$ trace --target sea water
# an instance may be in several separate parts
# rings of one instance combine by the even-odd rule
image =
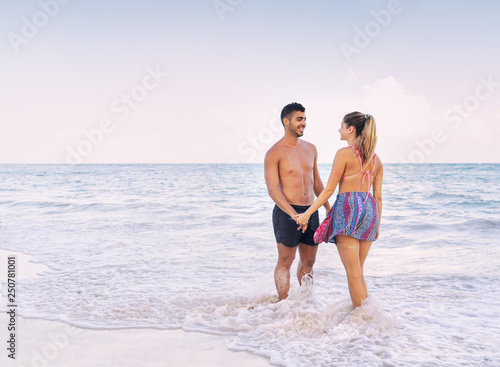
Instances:
[[[25,253],[49,269],[38,276],[20,280],[18,286],[18,312],[21,316],[63,321],[77,326],[101,329],[140,327],[188,330],[232,335],[231,350],[249,352],[267,357],[272,364],[283,366],[500,366],[500,279],[500,164],[386,164],[383,189],[384,202],[380,238],[373,245],[364,267],[369,296],[362,308],[352,309],[344,270],[334,244],[320,244],[314,271],[314,282],[307,280],[299,287],[294,262],[290,297],[278,303],[273,278],[277,255],[271,220],[273,204],[267,193],[261,165],[232,164],[144,165],[0,165],[0,248]],[[5,311],[6,284],[2,282],[0,311]],[[322,180],[327,181],[330,165],[320,165]]]

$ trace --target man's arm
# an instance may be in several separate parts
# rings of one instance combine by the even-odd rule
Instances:
[[[314,158],[313,177],[314,181],[313,186],[313,190],[317,198],[318,197],[319,197],[321,193],[324,189],[324,186],[320,176],[318,167],[317,166],[317,160],[318,156],[317,151],[315,146],[313,144]],[[328,201],[326,201],[324,205],[327,214],[329,213],[330,209],[330,205]]]
[[[279,157],[273,149],[272,147],[266,154],[264,162],[264,171],[266,184],[268,191],[269,196],[271,197],[278,207],[286,213],[291,216],[297,214],[296,212],[287,201],[280,188],[279,171]]]
[[[303,233],[306,230],[308,221],[311,215],[323,205],[327,202],[330,197],[334,192],[344,172],[347,160],[346,157],[345,150],[339,149],[336,154],[334,160],[329,178],[326,186],[324,189],[314,202],[304,213],[294,216],[294,218],[299,225],[299,229],[302,229]]]

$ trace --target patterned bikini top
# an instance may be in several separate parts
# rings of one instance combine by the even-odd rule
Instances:
[[[368,171],[363,171],[362,160],[359,152],[354,146],[350,145],[347,147],[353,148],[355,151],[360,163],[360,171],[356,173],[349,175],[345,175],[342,177],[348,177],[356,175],[360,173],[364,173],[363,174],[362,182],[363,184],[366,178],[368,180],[369,188],[368,190],[370,190],[370,175],[373,175],[374,173],[376,158],[376,154],[374,154],[373,159],[373,168],[371,172],[367,170]],[[368,197],[368,195],[367,194],[365,201],[365,203]]]

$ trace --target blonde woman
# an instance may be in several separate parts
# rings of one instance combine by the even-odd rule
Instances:
[[[382,209],[382,190],[383,168],[381,161],[375,153],[376,139],[376,124],[373,116],[357,112],[353,112],[346,115],[343,119],[339,130],[340,138],[348,143],[348,147],[342,148],[338,150],[334,159],[329,179],[326,187],[311,206],[303,214],[298,214],[293,217],[299,225],[299,229],[305,231],[311,215],[330,198],[339,183],[339,193],[329,215],[331,221],[329,234],[320,238],[317,242],[329,242],[336,243],[340,257],[346,271],[350,295],[354,307],[360,306],[367,296],[367,288],[363,274],[363,266],[371,245],[378,237],[380,220]],[[373,196],[369,191],[373,185]]]

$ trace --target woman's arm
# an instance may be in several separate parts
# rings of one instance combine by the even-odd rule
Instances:
[[[325,204],[334,192],[338,184],[344,173],[345,167],[346,167],[347,157],[343,149],[337,150],[337,152],[333,162],[331,172],[327,184],[325,188],[307,211],[301,214],[297,215],[293,217],[300,226],[304,232],[306,227],[306,226],[311,215],[323,205]]]

